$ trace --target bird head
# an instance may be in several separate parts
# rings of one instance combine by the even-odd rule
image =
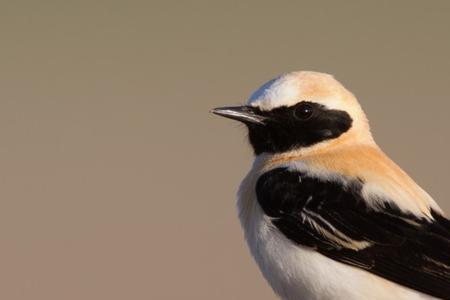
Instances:
[[[353,94],[346,89],[331,75],[322,73],[301,71],[286,74],[271,80],[263,85],[252,94],[245,106],[222,107],[211,110],[215,114],[242,122],[249,128],[249,139],[256,155],[264,153],[280,153],[322,146],[333,142],[346,143],[346,142],[368,144],[374,144],[367,119],[362,109]]]

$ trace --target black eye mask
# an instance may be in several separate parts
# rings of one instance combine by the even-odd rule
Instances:
[[[322,105],[307,101],[303,101],[291,107],[282,107],[269,111],[262,111],[257,108],[253,108],[254,113],[265,118],[264,124],[246,123],[249,130],[249,140],[254,149],[255,154],[260,154],[264,152],[271,153],[276,153],[283,152],[303,147],[307,147],[323,141],[333,139],[338,137],[349,130],[352,126],[353,120],[347,112],[339,110],[329,109]]]

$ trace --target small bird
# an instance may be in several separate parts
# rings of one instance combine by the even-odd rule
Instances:
[[[329,74],[302,71],[285,74],[266,83],[255,92],[244,106],[215,108],[212,113],[244,123],[248,129],[249,140],[255,155],[253,166],[241,184],[238,194],[238,210],[247,243],[263,275],[277,294],[287,300],[341,299],[350,300],[373,299],[378,300],[450,299],[450,223],[434,200],[399,167],[382,152],[373,139],[367,118],[354,95]]]

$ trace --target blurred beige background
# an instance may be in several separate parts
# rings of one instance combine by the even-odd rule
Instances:
[[[332,73],[359,97],[370,119],[376,139],[386,152],[403,167],[450,212],[450,200],[447,192],[450,162],[449,112],[450,106],[450,1],[220,1],[155,2],[151,1],[18,1],[1,0],[0,5],[0,246],[0,299],[60,300],[67,299],[276,299],[260,275],[246,248],[236,215],[235,192],[252,159],[243,128],[230,121],[211,116],[207,111],[215,106],[243,103],[251,92],[266,80],[286,71],[305,69]]]

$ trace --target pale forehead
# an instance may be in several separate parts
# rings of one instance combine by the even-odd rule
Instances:
[[[341,102],[346,91],[339,82],[334,79],[331,75],[317,72],[293,72],[278,77],[266,83],[253,93],[248,102],[248,105],[260,108],[264,110],[269,110],[277,107],[294,105],[299,102],[304,101],[311,101],[320,103],[333,108],[339,106],[339,102]]]

